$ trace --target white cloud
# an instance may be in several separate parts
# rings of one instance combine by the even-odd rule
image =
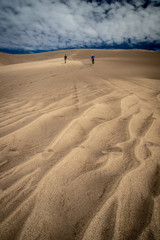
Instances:
[[[36,0],[38,1],[26,0],[22,1],[18,0],[1,0],[0,21],[0,32],[1,36],[0,41],[0,48],[16,48],[36,50],[46,50],[64,48],[79,47],[85,45],[102,44],[100,43],[111,44],[115,43],[120,44],[130,39],[132,43],[142,42],[146,40],[150,42],[156,41],[160,43],[160,36],[158,27],[160,26],[160,14],[159,7],[153,6],[159,2],[153,0],[147,8],[143,8],[144,1],[133,1],[133,5],[123,1],[123,4],[116,2],[109,4],[103,2],[103,4],[99,5],[95,1],[91,3],[80,0],[68,0],[66,5],[63,1],[53,0]]]

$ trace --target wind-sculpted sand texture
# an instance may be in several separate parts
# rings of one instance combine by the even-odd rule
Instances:
[[[0,240],[7,240],[137,240],[160,240],[160,67],[160,53],[141,51],[70,50],[66,51],[68,55],[67,65],[63,62],[64,51],[31,55],[16,55],[0,54],[0,152]],[[95,65],[91,65],[90,57],[93,51],[96,56]]]

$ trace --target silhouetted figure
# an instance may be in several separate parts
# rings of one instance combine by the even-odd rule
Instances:
[[[92,54],[91,58],[92,62],[92,64],[94,64],[95,56]]]
[[[67,55],[65,53],[64,60],[66,64],[67,59]]]

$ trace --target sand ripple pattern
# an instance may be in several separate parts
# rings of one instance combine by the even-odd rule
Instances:
[[[160,240],[160,234],[160,110],[159,98],[160,94],[160,87],[157,83],[158,79],[148,79],[137,76],[131,76],[124,73],[116,76],[113,60],[109,61],[99,58],[96,62],[95,66],[91,66],[88,60],[76,61],[71,60],[65,65],[60,59],[19,64],[7,66],[1,66],[0,71],[1,78],[0,121],[0,240],[126,240]],[[134,74],[139,69],[137,64],[132,66]],[[110,64],[114,70],[109,69]]]

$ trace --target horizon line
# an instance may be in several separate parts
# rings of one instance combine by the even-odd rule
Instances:
[[[47,49],[24,49],[18,48],[20,49],[6,48],[0,48],[0,52],[11,54],[30,54],[47,52],[60,51],[66,50],[83,49],[95,49],[112,50],[136,50],[134,49],[141,50],[147,50],[151,51],[160,52],[160,43],[139,43],[132,45],[126,43],[122,43],[122,44],[106,45],[105,44],[100,46],[90,45],[92,46],[78,46],[69,48],[65,48]]]

